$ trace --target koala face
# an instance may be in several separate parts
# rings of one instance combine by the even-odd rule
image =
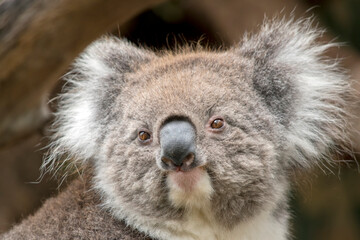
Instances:
[[[89,163],[95,168],[94,185],[102,197],[104,206],[112,211],[115,216],[140,229],[146,230],[150,225],[159,230],[167,224],[175,231],[194,211],[228,230],[240,223],[264,212],[280,217],[280,221],[286,219],[286,196],[289,170],[312,165],[344,141],[346,94],[349,88],[346,77],[327,61],[323,61],[321,55],[330,45],[316,45],[315,40],[320,33],[311,29],[308,21],[291,22],[276,21],[265,24],[257,35],[245,37],[239,45],[225,51],[193,50],[185,49],[175,53],[169,52],[156,54],[146,49],[138,48],[123,40],[112,38],[103,38],[92,44],[75,63],[73,71],[66,76],[69,86],[66,92],[62,95],[56,123],[57,131],[54,137],[53,154],[47,164],[66,152],[82,164]]]
[[[243,218],[253,214],[263,208],[273,204],[284,187],[284,174],[280,172],[281,167],[276,158],[277,138],[272,122],[277,122],[261,103],[261,99],[255,95],[249,82],[246,78],[247,70],[246,62],[235,62],[226,60],[235,57],[227,53],[190,53],[177,56],[168,56],[154,60],[154,62],[127,75],[128,80],[123,87],[124,94],[120,94],[116,100],[116,105],[122,110],[120,114],[116,115],[110,124],[110,130],[105,134],[104,143],[100,150],[102,158],[97,162],[98,180],[104,186],[114,186],[108,193],[117,204],[133,211],[138,215],[168,219],[180,218],[187,209],[200,206],[208,201],[217,219],[229,227],[235,224]],[[190,153],[194,155],[188,168],[181,162]],[[170,164],[165,163],[164,157],[180,150],[179,156],[168,157]],[[149,139],[142,141],[138,135],[142,132],[147,132]],[[191,132],[189,139],[181,139],[187,131]],[[175,169],[176,166],[182,166],[180,171]],[[219,121],[222,126],[214,126]],[[234,67],[240,71],[234,72]]]

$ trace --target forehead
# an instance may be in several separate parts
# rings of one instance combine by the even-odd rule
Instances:
[[[193,54],[174,56],[166,56],[158,59],[148,64],[129,76],[128,80],[130,84],[126,90],[132,94],[128,98],[134,106],[136,104],[145,109],[160,111],[205,111],[215,104],[221,101],[226,101],[236,89],[235,80],[240,78],[240,71],[236,71],[230,61],[224,61],[223,56],[215,53],[193,53]]]

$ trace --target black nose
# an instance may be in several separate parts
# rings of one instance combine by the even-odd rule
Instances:
[[[161,158],[162,164],[165,169],[174,170],[176,169],[187,170],[193,167],[195,163],[195,145],[196,135],[194,127],[187,121],[183,120],[174,120],[165,124],[162,128],[160,132]]]

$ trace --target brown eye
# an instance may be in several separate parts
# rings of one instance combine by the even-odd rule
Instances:
[[[213,121],[210,126],[211,126],[212,129],[221,129],[224,125],[224,120],[219,118],[218,118],[214,120]]]
[[[138,136],[139,140],[143,142],[146,142],[150,140],[150,137],[151,139],[150,133],[149,133],[145,131],[139,131]]]

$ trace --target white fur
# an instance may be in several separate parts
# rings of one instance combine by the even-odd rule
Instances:
[[[79,58],[75,64],[75,68],[79,71],[80,70],[85,79],[68,79],[68,82],[74,86],[73,89],[62,96],[63,100],[63,107],[59,115],[58,121],[62,122],[57,134],[61,134],[59,139],[66,148],[70,149],[70,152],[75,153],[84,160],[94,156],[97,149],[95,144],[95,140],[99,134],[99,123],[94,119],[96,116],[95,112],[96,112],[95,106],[92,105],[98,96],[93,96],[95,90],[101,86],[101,79],[109,75],[113,74],[112,70],[105,65],[97,56],[91,45],[88,51]]]
[[[185,193],[182,189],[178,188],[177,185],[168,178],[168,183],[170,191],[169,198],[177,205],[182,205],[186,207],[188,211],[185,220],[181,222],[170,223],[165,223],[168,229],[163,234],[160,239],[167,239],[182,240],[186,239],[191,240],[234,240],[238,239],[245,240],[260,240],[258,239],[279,240],[286,239],[287,230],[285,225],[276,220],[268,209],[256,216],[240,223],[231,230],[229,230],[221,226],[214,218],[210,203],[211,195],[213,191],[208,174],[204,174],[198,182],[192,192]]]
[[[102,79],[114,74],[113,70],[104,64],[100,57],[101,50],[96,42],[87,48],[87,50],[77,59],[73,65],[73,70],[63,77],[67,82],[65,88],[67,88],[67,92],[62,94],[59,98],[59,111],[55,115],[56,119],[54,124],[55,134],[52,136],[53,140],[49,147],[51,153],[42,165],[42,170],[56,170],[67,162],[76,161],[84,161],[96,155],[97,148],[96,140],[99,135],[101,126],[95,119],[97,110],[94,102],[99,96],[94,95],[94,91],[102,88]],[[64,153],[68,155],[62,162],[58,162],[59,158],[63,157]]]
[[[205,205],[210,205],[211,194],[213,193],[213,188],[212,188],[209,176],[204,170],[202,174],[196,184],[191,191],[186,191],[178,186],[171,177],[167,177],[167,183],[170,190],[169,193],[169,200],[173,203],[175,207],[185,207],[188,209],[201,209]]]
[[[219,223],[211,219],[211,209],[207,209],[207,213],[194,211],[188,216],[187,220],[182,223],[180,228],[176,231],[169,232],[164,234],[161,239],[187,240],[260,240],[264,239],[269,240],[285,240],[287,236],[287,229],[285,225],[279,222],[267,211],[262,212],[262,213],[239,224],[230,230],[220,227]]]
[[[104,60],[110,53],[115,53],[124,58],[118,61],[129,61],[127,54],[131,53],[134,58],[140,58],[149,54],[153,55],[153,53],[136,47],[125,40],[121,40],[114,37],[104,37],[89,45],[85,50],[75,61],[70,72],[63,77],[66,82],[65,87],[66,91],[58,97],[59,103],[59,109],[55,116],[55,122],[53,126],[54,133],[52,137],[53,141],[49,146],[49,153],[42,166],[43,171],[58,170],[64,163],[76,161],[85,162],[88,158],[97,158],[97,152],[99,147],[96,142],[97,138],[101,135],[100,133],[103,127],[99,121],[99,118],[105,119],[108,116],[96,116],[99,106],[95,104],[103,100],[101,94],[106,92],[108,80],[115,76],[119,77],[119,70],[114,66],[108,66]],[[65,156],[61,164],[57,161]]]
[[[346,105],[343,94],[350,88],[348,78],[345,74],[341,73],[336,63],[324,58],[324,54],[327,49],[338,46],[332,43],[324,44],[318,44],[317,41],[324,32],[311,27],[311,19],[306,19],[297,22],[289,21],[290,22],[277,21],[264,24],[260,33],[264,35],[273,33],[277,28],[285,36],[279,36],[287,40],[281,41],[273,59],[277,65],[284,66],[290,66],[292,71],[291,76],[296,88],[299,92],[300,99],[297,99],[295,103],[295,115],[285,134],[288,145],[285,155],[285,159],[292,159],[300,164],[304,166],[309,166],[313,163],[308,160],[323,158],[327,153],[329,147],[334,148],[337,144],[341,144],[345,141],[346,136],[343,132],[347,124],[344,119]],[[310,140],[316,140],[316,145]],[[316,121],[317,125],[312,124]]]
[[[174,221],[160,221],[154,218],[140,216],[135,212],[130,209],[125,209],[120,196],[114,196],[115,186],[107,182],[105,175],[114,174],[110,168],[109,172],[103,171],[99,171],[96,176],[96,188],[102,192],[104,197],[105,202],[103,206],[111,209],[116,218],[123,219],[130,225],[144,232],[154,238],[162,240],[222,240],[257,240],[261,239],[274,240],[283,240],[287,239],[287,224],[283,222],[279,222],[273,215],[273,211],[276,206],[278,199],[264,207],[262,212],[240,223],[231,230],[224,228],[220,223],[215,220],[210,204],[211,195],[213,190],[211,184],[209,176],[206,172],[198,182],[192,193],[187,193],[186,200],[181,194],[181,190],[172,182],[168,179],[168,186],[170,190],[169,197],[172,202],[176,205],[186,206],[187,212],[184,220]],[[285,191],[286,187],[279,184],[279,190],[278,198],[282,196],[281,192]]]

